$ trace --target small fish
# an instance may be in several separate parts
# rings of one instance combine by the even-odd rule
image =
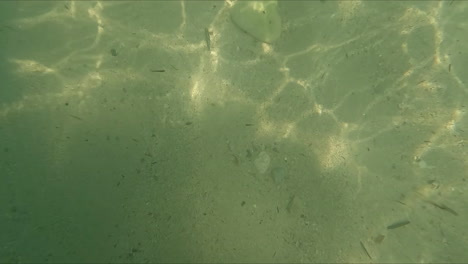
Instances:
[[[210,32],[207,27],[206,29],[205,27],[204,31],[205,35],[205,40],[207,47],[208,51],[211,51],[211,39]]]
[[[78,116],[74,115],[69,114],[71,115],[70,116],[78,120],[82,120],[80,121],[84,120]]]
[[[387,229],[395,229],[406,225],[410,223],[410,221],[406,220],[402,220],[404,221],[400,221],[392,224],[388,226],[387,225]]]
[[[443,204],[439,204],[428,200],[426,200],[426,202],[438,208],[443,210],[456,216],[458,216],[458,213],[454,210],[448,207]]]
[[[361,247],[366,254],[369,258],[371,261],[372,259],[372,258],[368,251],[364,245],[362,241],[360,241],[360,243]]]

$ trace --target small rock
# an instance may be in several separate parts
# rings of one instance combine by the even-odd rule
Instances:
[[[287,171],[286,167],[282,166],[277,166],[279,167],[274,167],[271,171],[271,176],[276,184],[281,184],[287,177]]]
[[[268,169],[270,165],[271,159],[269,155],[264,151],[261,151],[258,156],[255,160],[254,163],[257,169],[261,174],[265,173]]]

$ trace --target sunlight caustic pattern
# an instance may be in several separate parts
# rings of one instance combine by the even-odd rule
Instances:
[[[270,138],[277,142],[291,142],[305,147],[304,155],[309,158],[316,157],[325,176],[336,175],[355,183],[355,198],[369,197],[394,186],[411,186],[377,201],[383,208],[397,200],[406,205],[404,211],[416,221],[432,213],[419,208],[420,203],[462,212],[463,202],[456,202],[468,189],[462,182],[468,170],[466,101],[467,97],[466,76],[462,75],[464,65],[455,56],[465,50],[456,43],[466,41],[465,35],[450,36],[446,31],[451,30],[450,16],[458,16],[454,5],[467,5],[463,2],[439,1],[413,5],[398,1],[385,3],[369,1],[316,1],[279,2],[279,11],[283,21],[281,37],[272,44],[259,42],[237,28],[230,19],[230,11],[237,2],[158,1],[133,3],[117,1],[67,1],[49,3],[49,10],[11,21],[12,32],[24,32],[53,25],[53,29],[63,33],[59,49],[49,57],[14,54],[7,58],[16,77],[25,79],[25,86],[45,78],[52,85],[41,90],[29,89],[14,101],[1,103],[0,120],[8,119],[15,112],[44,110],[67,101],[74,101],[73,115],[100,115],[90,110],[101,103],[99,96],[112,90],[112,82],[126,82],[124,99],[108,99],[117,104],[124,101],[151,108],[154,104],[165,104],[154,117],[170,127],[187,119],[200,120],[214,105],[222,107],[233,103],[254,110],[252,114],[256,126],[255,139]],[[69,148],[65,140],[57,147],[54,159],[58,167]],[[65,119],[61,134],[76,129],[76,120]],[[387,260],[379,252],[378,245],[374,245],[369,253],[383,262]],[[152,9],[156,14],[148,21],[140,17],[139,12]],[[361,238],[367,245],[377,233],[370,231]],[[129,9],[129,18],[122,21],[118,8]],[[170,85],[172,89],[165,90],[149,89],[153,85]],[[406,252],[410,261],[419,261],[419,255]],[[362,255],[349,253],[349,260],[362,260]],[[392,213],[376,213],[377,220]],[[446,160],[457,170],[452,171],[444,164]],[[386,5],[388,13],[382,14],[380,5]],[[24,9],[35,3],[23,2]],[[433,195],[434,188],[441,192],[439,196]],[[444,176],[444,171],[451,171],[451,177]],[[456,231],[449,228],[445,231],[452,234]],[[163,77],[155,81],[156,73]],[[427,184],[437,182],[437,188]],[[341,175],[334,171],[347,171]]]

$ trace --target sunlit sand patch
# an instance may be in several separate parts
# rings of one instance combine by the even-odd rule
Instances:
[[[356,16],[356,14],[362,6],[362,1],[358,0],[352,0],[350,1],[339,1],[338,3],[339,13],[340,17],[345,24],[347,22]]]
[[[44,65],[36,61],[32,60],[28,60],[12,59],[11,62],[12,62],[18,66],[18,73],[52,73],[56,72],[55,70]]]
[[[327,169],[331,169],[336,167],[346,162],[349,157],[350,152],[349,149],[349,142],[342,138],[335,136],[331,136],[327,141],[328,149],[322,153],[321,159],[321,163],[323,167]]]

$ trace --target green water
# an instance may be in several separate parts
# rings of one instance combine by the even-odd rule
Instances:
[[[467,94],[468,2],[460,1],[280,1],[276,7],[281,20],[281,35],[271,43],[263,43],[231,21],[232,1],[13,1],[0,4],[0,262],[119,263],[168,262],[229,263],[368,262],[466,262],[468,258],[468,206],[468,153]]]

